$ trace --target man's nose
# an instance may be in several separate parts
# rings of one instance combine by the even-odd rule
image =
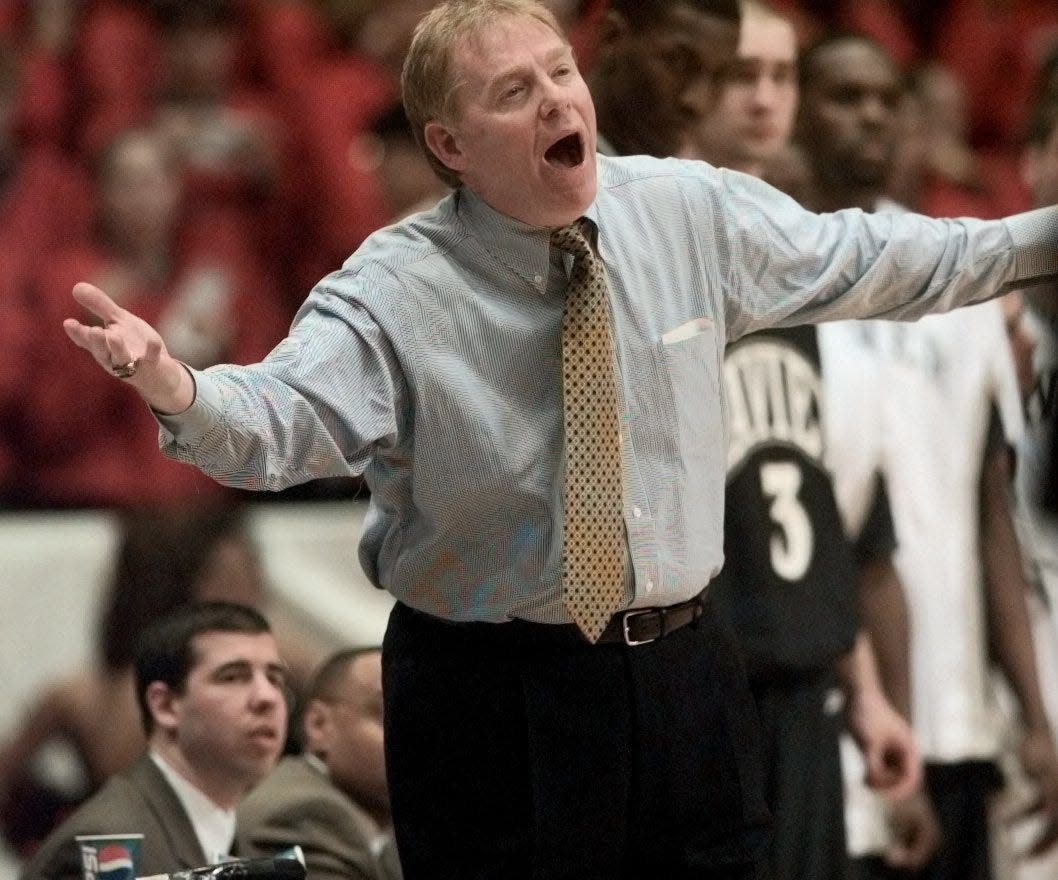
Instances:
[[[777,86],[773,78],[769,76],[759,76],[755,83],[752,92],[752,98],[753,102],[756,106],[764,108],[772,106],[774,104],[777,92]]]
[[[880,96],[868,95],[860,102],[859,113],[864,124],[879,128],[888,123],[890,115],[890,108]]]
[[[255,675],[251,690],[251,699],[254,705],[260,707],[268,707],[285,701],[286,696],[281,686],[276,683],[268,674],[263,672]]]
[[[563,111],[569,107],[571,103],[567,89],[563,86],[548,79],[543,87],[540,108],[541,117],[547,118]]]

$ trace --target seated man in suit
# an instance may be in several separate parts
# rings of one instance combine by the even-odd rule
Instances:
[[[401,875],[392,838],[383,749],[381,655],[377,648],[344,650],[324,661],[311,682],[303,718],[304,754],[283,759],[269,777],[243,800],[238,809],[239,834],[250,856],[271,856],[298,843],[303,848],[308,875],[315,880],[394,880]]]
[[[146,628],[138,645],[135,662],[137,694],[148,739],[148,750],[134,766],[113,778],[51,834],[21,872],[22,880],[79,880],[83,873],[76,835],[143,833],[137,874],[142,876],[187,869],[221,861],[233,853],[236,802],[272,769],[282,749],[286,731],[285,671],[267,621],[255,610],[230,603],[214,602],[186,607]]]

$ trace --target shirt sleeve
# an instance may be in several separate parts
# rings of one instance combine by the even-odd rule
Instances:
[[[1011,288],[1058,275],[1058,207],[1037,210],[998,221],[935,219],[903,212],[866,213],[855,208],[828,214],[814,214],[763,182],[735,172],[721,171],[712,232],[722,264],[726,260],[726,306],[729,340],[768,327],[867,317],[909,320],[995,297]]]
[[[296,318],[290,334],[260,363],[245,367],[226,365],[191,372],[197,389],[192,407],[177,416],[159,415],[161,448],[167,456],[195,465],[221,483],[251,490],[275,490],[316,478],[362,474],[376,451],[395,448],[400,443],[402,413],[407,412],[406,382],[386,333],[368,308],[353,295],[361,281],[356,272],[344,270],[326,278],[314,290]]]

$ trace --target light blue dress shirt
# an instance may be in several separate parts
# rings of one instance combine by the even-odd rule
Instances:
[[[319,282],[298,314],[289,336],[259,365],[193,371],[197,400],[180,416],[161,417],[163,450],[232,486],[274,490],[313,478],[363,473],[373,493],[359,554],[371,580],[414,608],[455,620],[569,622],[561,600],[563,444],[560,331],[569,260],[549,246],[548,233],[499,214],[463,188],[431,210],[373,234],[341,269]],[[1058,211],[1039,211],[1002,221],[939,221],[912,215],[814,214],[752,177],[689,161],[598,157],[599,191],[587,214],[597,230],[596,246],[609,278],[621,409],[625,517],[630,565],[626,596],[632,606],[668,605],[697,595],[722,566],[726,429],[720,374],[724,343],[764,327],[868,316],[910,319],[996,294],[1007,284],[1058,274]]]

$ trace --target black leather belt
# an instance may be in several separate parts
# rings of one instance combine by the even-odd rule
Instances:
[[[613,617],[597,642],[602,643],[622,642],[630,646],[648,644],[698,620],[703,614],[706,590],[688,601],[665,607],[636,609],[618,613]]]

